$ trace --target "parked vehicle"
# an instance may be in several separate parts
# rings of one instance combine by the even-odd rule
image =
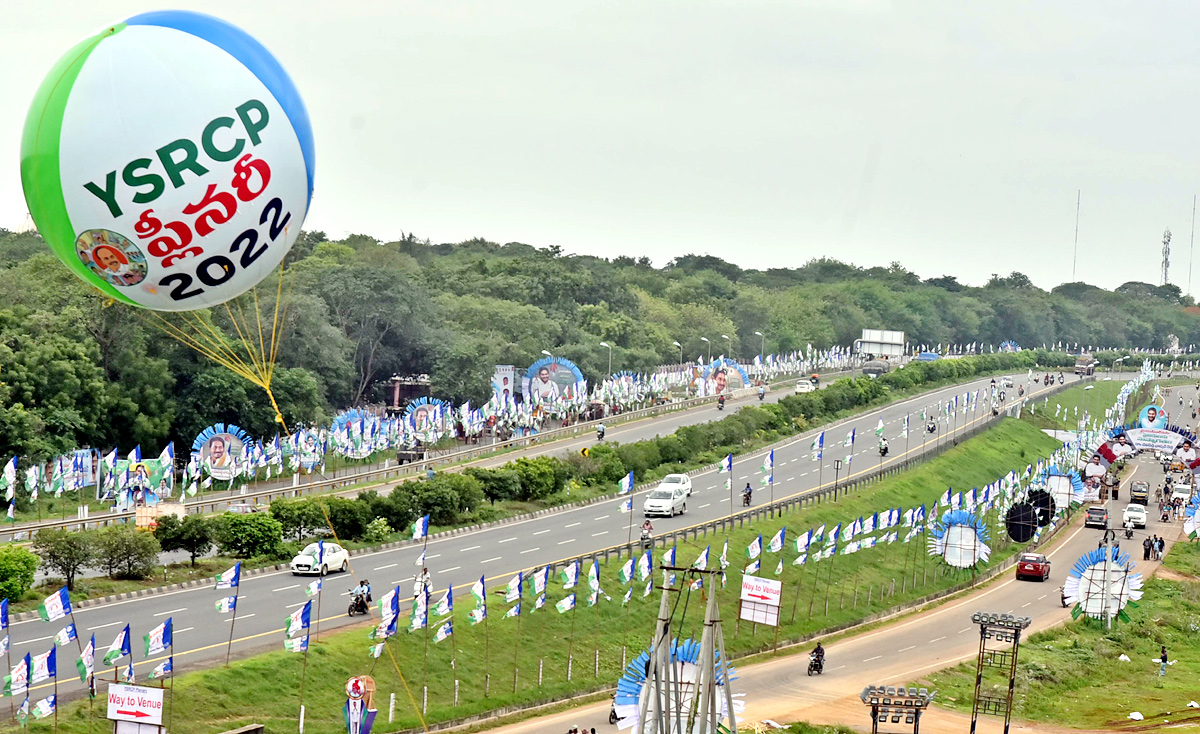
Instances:
[[[1036,579],[1040,581],[1044,581],[1050,578],[1051,563],[1043,553],[1022,553],[1018,558],[1016,569],[1016,579]]]

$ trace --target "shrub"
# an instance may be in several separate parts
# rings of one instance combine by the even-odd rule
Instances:
[[[393,532],[393,530],[385,518],[377,517],[369,522],[363,534],[363,540],[373,543],[380,543],[385,541]]]
[[[188,515],[181,521],[175,515],[167,515],[159,519],[154,535],[163,551],[170,552],[181,550],[189,553],[191,565],[195,566],[197,558],[206,554],[213,548],[213,529],[211,521],[199,515]]]
[[[240,558],[248,558],[257,556],[278,557],[282,547],[282,524],[269,514],[257,513],[244,515],[226,514],[213,521],[215,525],[215,537],[220,553]]]
[[[368,503],[360,502],[351,499],[339,497],[327,497],[323,498],[328,516],[328,525],[339,540],[356,540],[361,538],[365,532],[368,525],[372,519]],[[322,526],[326,526],[323,521]]]
[[[0,547],[0,598],[12,600],[19,600],[33,585],[38,564],[38,557],[26,548],[16,545],[11,544]]]
[[[158,555],[161,549],[158,541],[152,533],[146,532],[129,525],[114,525],[95,531],[95,551],[91,567],[105,571],[110,578],[135,579],[143,579],[152,575],[158,562]]]
[[[434,478],[408,485],[412,488],[410,499],[416,515],[430,514],[432,524],[447,525],[459,522],[461,517],[482,504],[484,497],[481,483],[473,477],[460,474],[438,474]]]
[[[39,531],[34,537],[33,543],[34,551],[40,559],[41,566],[45,569],[56,572],[62,576],[69,590],[73,590],[77,573],[92,562],[95,551],[94,534],[89,532],[69,532],[61,528]]]
[[[520,475],[512,469],[467,468],[464,474],[477,480],[480,484],[483,496],[493,504],[497,501],[517,499],[521,496],[521,484]]]
[[[512,462],[513,470],[519,475],[521,488],[521,500],[533,500],[545,498],[556,492],[559,486],[556,482],[555,464],[560,463],[549,457],[539,457],[529,458],[521,457]],[[562,466],[563,474],[566,475],[566,467]]]
[[[307,499],[277,499],[270,504],[270,513],[281,525],[284,534],[295,538],[298,542],[311,535],[318,529],[323,529],[327,527],[327,523],[319,505],[320,500],[316,498]]]

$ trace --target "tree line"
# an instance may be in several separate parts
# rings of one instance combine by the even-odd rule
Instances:
[[[711,353],[750,359],[765,345],[767,353],[850,344],[864,328],[903,329],[912,343],[996,343],[1010,339],[1028,347],[1061,341],[1162,349],[1172,333],[1184,344],[1200,342],[1200,310],[1175,287],[1129,282],[1112,291],[1074,282],[1044,292],[1019,273],[993,277],[982,286],[966,286],[950,275],[923,280],[901,266],[862,268],[822,257],[794,269],[749,270],[710,256],[684,255],[657,269],[648,258],[603,258],[565,254],[559,249],[477,240],[435,245],[411,235],[389,243],[361,234],[334,241],[321,231],[303,232],[288,257],[283,328],[274,389],[287,424],[323,422],[337,410],[388,400],[392,375],[428,374],[434,397],[480,405],[490,394],[489,379],[496,364],[530,365],[544,350],[573,360],[591,382],[605,375],[611,344],[613,368],[641,371]],[[164,335],[144,312],[108,301],[78,281],[56,260],[37,234],[0,231],[0,457],[16,454],[42,460],[79,446],[159,447],[172,440],[184,448],[202,428],[216,422],[236,423],[255,436],[275,433],[274,412],[262,391]],[[215,308],[209,316],[216,328],[233,331]]]

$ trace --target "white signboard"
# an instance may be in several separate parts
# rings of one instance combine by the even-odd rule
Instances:
[[[777,607],[781,605],[782,585],[780,581],[745,575],[742,580],[740,600],[756,603],[762,603]]]
[[[108,697],[107,718],[111,720],[128,721],[153,725],[161,725],[163,709],[163,689],[137,686],[114,683],[110,683],[108,689]]]
[[[903,356],[905,349],[905,333],[901,331],[880,330],[872,329],[862,329],[862,339],[856,340],[855,345],[856,352],[881,356]]]

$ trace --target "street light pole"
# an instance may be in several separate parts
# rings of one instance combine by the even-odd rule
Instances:
[[[683,352],[683,348],[682,344],[678,341],[673,341],[673,345],[677,346],[680,351],[680,364],[682,365],[684,362]]]
[[[765,359],[765,335],[760,331],[755,331],[754,334],[760,336],[760,363]]]
[[[701,337],[701,341],[705,342],[708,346],[708,355],[707,360],[710,365],[711,363],[711,344],[710,340],[706,337]]]
[[[608,376],[611,377],[612,373],[612,347],[607,343],[602,341],[599,345],[606,347],[609,353],[608,356]]]
[[[729,350],[730,354],[732,352],[731,339],[728,335],[722,333],[721,337],[726,340],[729,344]],[[732,354],[729,355],[732,357]]]

